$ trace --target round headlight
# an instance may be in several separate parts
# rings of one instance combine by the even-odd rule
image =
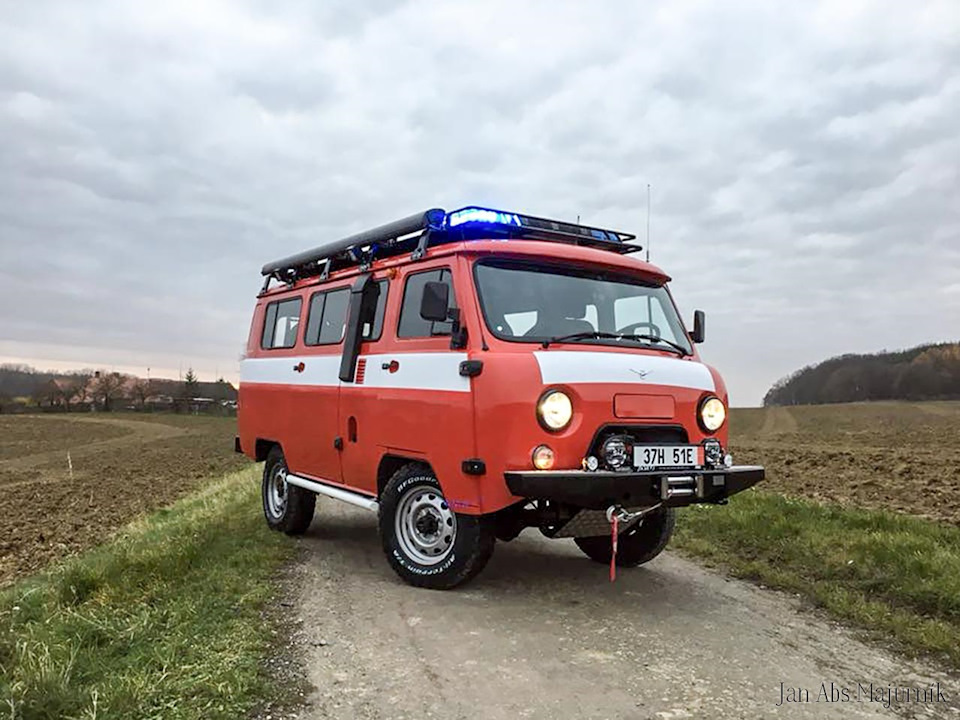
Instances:
[[[699,411],[699,417],[702,427],[709,432],[714,432],[722,426],[725,420],[726,412],[724,404],[716,397],[709,397],[701,403]]]
[[[558,390],[548,391],[540,400],[537,409],[540,421],[548,430],[558,431],[567,426],[571,421],[573,412],[571,399],[563,392]]]

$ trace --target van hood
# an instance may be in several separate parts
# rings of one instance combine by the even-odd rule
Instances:
[[[543,385],[586,384],[650,385],[662,387],[673,387],[712,392],[718,391],[709,367],[695,360],[633,353],[590,351],[576,351],[553,350],[534,352]]]

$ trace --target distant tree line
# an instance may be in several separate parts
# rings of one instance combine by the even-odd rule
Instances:
[[[117,409],[140,410],[172,409],[178,411],[193,411],[221,408],[231,410],[236,406],[237,390],[222,378],[214,382],[201,382],[191,367],[181,381],[158,378],[146,379],[114,372],[87,370],[64,373],[40,372],[27,365],[2,364],[0,368],[0,411],[24,411],[35,408],[47,411],[108,411]]]
[[[829,359],[816,365],[807,366],[776,382],[764,397],[764,405],[788,405],[836,403],[879,400],[913,400],[960,399],[960,343],[945,343],[920,346],[909,350],[863,355],[849,354]]]

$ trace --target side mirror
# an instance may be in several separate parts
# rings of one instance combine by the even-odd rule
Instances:
[[[695,310],[694,317],[693,330],[691,334],[691,340],[697,344],[703,343],[705,338],[705,313],[701,310]]]
[[[420,314],[422,319],[437,322],[443,322],[448,319],[449,301],[449,284],[432,281],[425,283],[421,301]]]

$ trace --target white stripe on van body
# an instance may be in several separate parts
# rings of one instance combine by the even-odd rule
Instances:
[[[470,379],[459,375],[459,364],[468,358],[467,353],[438,352],[434,353],[400,353],[365,355],[360,356],[366,363],[363,382],[359,384],[353,383],[341,383],[339,379],[340,355],[321,355],[251,358],[241,360],[240,383],[288,385],[292,386],[382,388],[466,392],[470,392]],[[394,374],[383,368],[383,364],[398,361],[399,367]],[[303,372],[297,372],[293,368],[302,362],[304,366]]]
[[[659,385],[708,391],[716,391],[712,375],[706,366],[698,362],[651,355],[615,352],[559,351],[534,351],[540,370],[543,385],[559,384],[602,383],[646,385]]]
[[[363,383],[355,387],[366,387],[470,392],[470,377],[459,376],[460,363],[468,359],[467,353],[438,352],[436,353],[398,353],[363,356],[366,360],[365,378]],[[399,364],[399,369],[394,374],[383,368],[383,363],[389,363],[395,359]],[[349,384],[343,384],[345,388],[353,386]]]
[[[339,377],[340,357],[331,355],[300,356],[251,358],[241,360],[240,383],[296,385],[326,387],[336,387],[340,384]],[[296,372],[293,368],[301,362],[305,363],[303,372]]]

